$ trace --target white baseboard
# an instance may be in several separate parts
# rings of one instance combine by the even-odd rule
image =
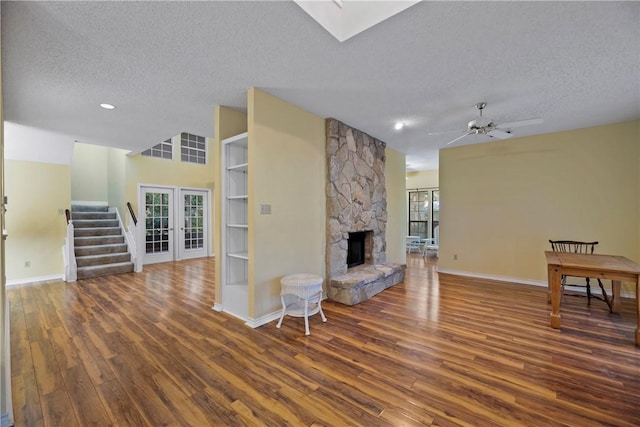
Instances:
[[[256,328],[271,322],[275,320],[280,318],[281,310],[276,311],[260,317],[256,319],[250,318],[246,319],[239,316],[231,312],[225,310],[222,304],[214,303],[212,309],[218,312],[223,312],[233,316],[241,320],[245,321],[245,325],[255,329]]]
[[[542,286],[547,287],[547,281],[537,281],[518,278],[503,276],[492,275],[480,273],[461,271],[456,270],[438,269],[438,273],[441,273],[469,277],[508,282],[538,286]]]
[[[463,271],[442,269],[438,269],[438,273],[448,274],[475,278],[499,281],[508,282],[518,284],[531,285],[535,286],[548,287],[547,281],[539,281],[510,277],[493,275]],[[594,280],[595,286],[591,285],[592,294],[597,295],[602,295],[600,288]],[[620,296],[626,298],[635,298],[635,294],[632,292],[621,292]],[[576,292],[586,293],[586,289],[577,288]]]
[[[6,285],[8,287],[17,285],[35,283],[56,280],[63,280],[63,275],[51,275],[49,276],[42,276],[26,278],[19,279],[15,279],[7,280]]]
[[[244,323],[252,328],[256,328],[271,322],[275,320],[280,318],[282,311],[278,310],[268,314],[255,319],[250,318]]]

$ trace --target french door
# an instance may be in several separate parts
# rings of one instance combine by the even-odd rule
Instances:
[[[207,256],[208,250],[208,192],[201,190],[194,190],[180,189],[180,226],[179,235],[180,259],[186,259],[203,257]]]
[[[145,223],[144,238],[145,251],[144,256],[144,264],[148,264],[207,256],[209,249],[209,194],[208,190],[187,189],[171,187],[160,187],[142,186],[140,192],[140,217],[144,218]]]
[[[145,228],[144,239],[145,249],[144,264],[174,261],[174,208],[173,203],[174,190],[170,188],[142,187],[142,203],[139,205],[144,212]]]

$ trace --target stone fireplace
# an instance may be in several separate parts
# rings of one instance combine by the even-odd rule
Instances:
[[[327,119],[327,153],[328,171],[327,194],[327,273],[329,277],[327,291],[329,298],[350,305],[360,302],[392,285],[404,281],[404,265],[386,263],[386,243],[385,236],[387,216],[385,177],[385,143],[334,119]],[[364,247],[349,249],[350,236],[364,237]],[[351,251],[363,251],[363,263],[352,263],[349,256]]]

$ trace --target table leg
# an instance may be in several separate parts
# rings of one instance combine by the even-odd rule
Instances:
[[[281,296],[281,300],[283,308],[282,309],[282,313],[279,321],[276,326],[278,327],[276,328],[280,328],[284,317],[286,313],[286,306],[284,296]]]
[[[327,320],[324,314],[321,306],[322,296],[322,291],[320,291],[318,298],[318,304],[319,312],[321,316],[323,322],[327,322]]]
[[[620,304],[620,296],[621,282],[618,280],[612,280],[612,292],[611,311],[614,313],[619,312]]]
[[[305,335],[310,335],[309,325],[308,316],[308,307],[309,303],[308,299],[305,299],[304,302],[304,310],[305,330]]]
[[[552,328],[559,329],[561,321],[560,309],[561,291],[561,276],[560,267],[556,265],[548,265],[548,282],[552,308],[550,316],[550,325]]]

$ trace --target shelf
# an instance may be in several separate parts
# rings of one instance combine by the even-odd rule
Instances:
[[[223,225],[221,232],[222,245],[221,250],[221,269],[222,305],[225,311],[246,320],[249,312],[248,281],[249,260],[248,251],[248,232],[249,228],[248,213],[249,198],[248,193],[248,132],[222,140],[221,173],[221,195],[223,204],[221,221]]]
[[[222,140],[223,144],[237,145],[245,147],[247,146],[247,140],[248,134],[249,133],[246,132],[239,134],[232,137],[226,138]]]
[[[235,258],[239,259],[248,260],[248,253],[246,252],[236,252],[234,253],[227,253],[227,256],[231,258]]]
[[[227,283],[227,286],[239,287],[246,286],[248,285],[247,281],[237,281],[239,282]]]
[[[319,304],[315,303],[308,302],[304,300],[301,300],[287,305],[285,310],[285,314],[294,317],[304,317],[304,313],[305,303],[307,303],[307,310],[308,310],[307,314],[309,317],[319,312]]]
[[[226,167],[228,168],[226,169],[230,171],[245,172],[246,174],[248,167],[248,163],[241,163],[243,164],[238,164]]]

